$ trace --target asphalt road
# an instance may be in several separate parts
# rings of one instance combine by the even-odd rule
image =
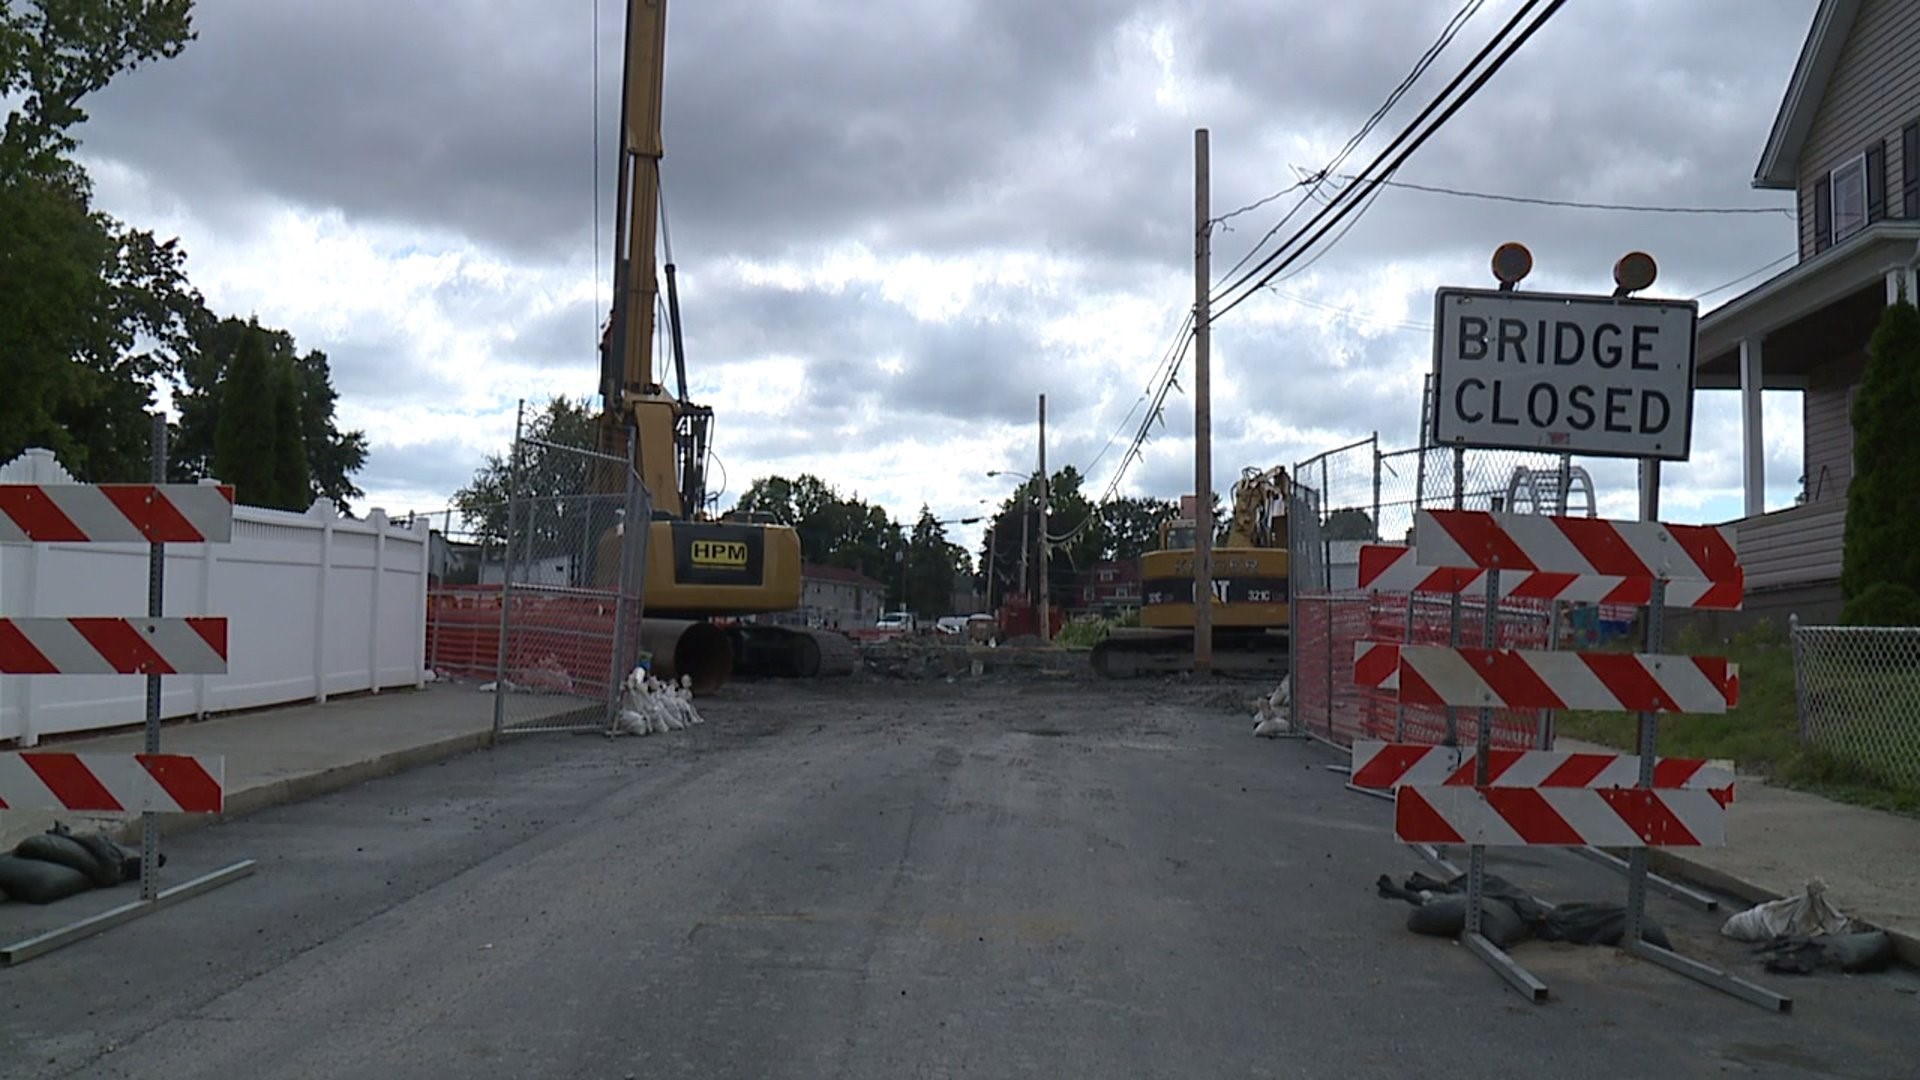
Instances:
[[[1514,954],[1554,989],[1552,1002],[1530,1005],[1456,944],[1407,933],[1404,905],[1375,897],[1373,879],[1425,868],[1390,837],[1388,804],[1346,792],[1319,746],[1258,740],[1215,693],[1153,685],[840,683],[829,687],[739,686],[705,705],[711,723],[687,733],[620,741],[545,735],[177,838],[170,875],[256,857],[257,876],[0,974],[0,1075],[11,1077],[1011,1077],[1475,1077],[1914,1076],[1920,1061],[1920,1003],[1912,976],[1768,977],[1713,933],[1720,918],[1661,903],[1654,909],[1685,951],[1709,955],[1796,996],[1792,1015],[1771,1014],[1607,949],[1526,943]],[[1619,899],[1622,879],[1562,852],[1538,850],[1495,867],[1554,900]]]

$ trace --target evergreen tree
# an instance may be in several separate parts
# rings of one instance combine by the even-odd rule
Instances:
[[[301,375],[293,363],[282,361],[273,367],[273,441],[274,495],[270,505],[281,509],[303,511],[312,504],[313,498],[302,414],[303,389]]]
[[[203,308],[196,312],[192,327],[193,349],[181,367],[182,384],[172,392],[177,420],[170,437],[169,474],[175,482],[192,482],[212,475],[221,402],[227,371],[242,339],[252,332],[264,334],[266,352],[273,364],[292,366],[300,388],[300,418],[306,451],[309,486],[316,495],[328,497],[346,511],[363,492],[351,478],[364,464],[368,449],[366,435],[359,431],[340,432],[334,420],[338,393],[332,386],[327,354],[317,350],[300,353],[291,334],[284,330],[261,327],[233,317],[218,318]]]
[[[214,468],[216,477],[236,487],[236,501],[250,505],[276,505],[279,493],[275,464],[276,442],[275,435],[276,381],[270,368],[262,334],[248,333],[241,341],[227,378],[224,396],[227,407],[222,409],[216,434]]]
[[[1871,340],[1870,353],[1853,411],[1854,471],[1848,494],[1842,577],[1843,592],[1848,602],[1843,622],[1912,622],[1919,614],[1907,601],[1920,587],[1920,548],[1912,540],[1920,531],[1920,443],[1916,443],[1910,426],[1920,411],[1920,315],[1909,297],[1887,307]]]

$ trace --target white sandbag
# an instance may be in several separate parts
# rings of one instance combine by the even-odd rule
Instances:
[[[1826,884],[1818,877],[1808,880],[1802,894],[1782,898],[1755,906],[1730,917],[1720,930],[1723,936],[1746,942],[1767,942],[1781,936],[1808,936],[1845,933],[1851,921],[1826,898]]]

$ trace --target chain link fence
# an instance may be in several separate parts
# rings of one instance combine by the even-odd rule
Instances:
[[[1791,631],[1800,742],[1873,783],[1907,791],[1920,791],[1920,628],[1808,626],[1795,625]]]
[[[437,512],[431,543],[427,638],[428,665],[439,679],[472,684],[493,694],[494,733],[611,730],[626,676],[642,662],[641,631],[651,500],[629,461],[588,448],[555,443],[517,434],[508,500]]]
[[[1358,587],[1360,548],[1370,544],[1412,545],[1415,516],[1422,509],[1446,508],[1596,516],[1599,504],[1591,474],[1577,459],[1565,454],[1430,447],[1383,451],[1376,435],[1314,457],[1295,466],[1288,512],[1289,573],[1292,619],[1292,701],[1294,729],[1346,747],[1357,737],[1437,743],[1475,739],[1478,711],[1405,706],[1392,692],[1361,688],[1353,682],[1354,647],[1363,640],[1431,645],[1480,644],[1485,615],[1482,598],[1371,594]],[[1571,614],[1546,603],[1508,599],[1495,608],[1496,641],[1502,648],[1555,648]],[[1538,711],[1495,711],[1490,736],[1495,747],[1550,747],[1552,717]]]

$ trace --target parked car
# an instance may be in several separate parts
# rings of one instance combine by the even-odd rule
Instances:
[[[935,626],[936,632],[945,635],[959,635],[965,632],[969,621],[969,616],[953,615],[937,618]]]
[[[911,612],[901,611],[884,613],[876,623],[876,629],[899,632],[912,633],[917,630],[917,620]]]

